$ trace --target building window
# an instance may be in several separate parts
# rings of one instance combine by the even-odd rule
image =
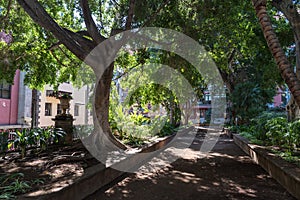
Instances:
[[[0,98],[6,99],[10,99],[11,97],[11,85],[5,82],[6,81],[1,81],[3,82],[0,82]]]
[[[52,104],[50,103],[45,103],[45,116],[52,116]]]
[[[74,108],[74,116],[79,116],[79,105],[75,105]]]
[[[54,95],[54,91],[52,90],[46,90],[46,96],[49,97],[53,96]]]
[[[62,109],[60,104],[57,104],[57,115],[63,114],[62,113]]]

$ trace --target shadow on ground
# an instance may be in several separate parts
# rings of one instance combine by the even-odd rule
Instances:
[[[139,172],[136,174],[128,174],[110,185],[98,191],[86,199],[89,200],[104,199],[117,200],[165,200],[170,199],[174,200],[205,199],[255,199],[290,200],[294,199],[286,190],[273,179],[259,166],[253,163],[250,158],[235,145],[232,140],[222,136],[212,151],[206,157],[200,158],[196,156],[191,156],[201,145],[201,138],[195,139],[185,158],[181,158],[163,168],[146,173],[144,172]]]

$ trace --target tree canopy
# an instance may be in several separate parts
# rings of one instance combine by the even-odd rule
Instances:
[[[247,81],[257,81],[263,89],[272,88],[283,82],[265,42],[252,5],[248,2],[235,0],[228,2],[209,0],[196,1],[192,0],[158,0],[152,1],[122,0],[95,0],[91,1],[83,0],[0,0],[0,12],[1,34],[12,35],[13,41],[9,43],[1,41],[1,49],[0,78],[12,82],[16,68],[26,71],[26,82],[33,87],[40,88],[46,84],[57,85],[62,82],[73,81],[80,85],[80,81],[89,81],[88,76],[81,76],[77,74],[81,71],[87,71],[81,63],[92,49],[109,37],[125,30],[148,26],[154,26],[168,28],[184,33],[203,45],[217,65],[228,90],[231,94],[237,85]],[[199,97],[205,85],[201,76],[183,59],[168,52],[162,52],[158,61],[167,64],[181,73],[187,78],[199,93]],[[270,5],[268,9],[280,40],[285,49],[292,53],[293,35],[286,18]],[[104,78],[112,79],[112,69]],[[111,84],[103,82],[104,86],[109,90]],[[104,93],[103,99],[108,99],[108,92]],[[131,64],[127,62],[123,68],[128,68]],[[144,58],[140,54],[138,58]]]
[[[1,23],[3,32],[12,34],[14,42],[8,47],[4,47],[11,52],[1,51],[9,60],[9,67],[1,66],[2,71],[1,75],[10,80],[8,75],[14,73],[16,68],[27,71],[28,82],[35,86],[41,86],[47,83],[53,84],[71,79],[75,80],[80,64],[79,60],[70,52],[70,48],[63,46],[62,36],[55,36],[55,34],[69,34],[75,38],[81,36],[86,45],[94,47],[91,43],[99,43],[114,32],[131,28],[143,26],[156,26],[174,29],[184,33],[196,40],[208,50],[225,78],[232,79],[235,73],[239,75],[239,69],[244,67],[255,66],[258,74],[268,82],[272,81],[269,71],[274,65],[271,56],[266,47],[251,5],[247,2],[235,1],[225,3],[218,1],[195,1],[191,0],[179,1],[102,1],[33,1],[29,3],[25,1],[17,1],[28,12],[33,12],[31,7],[37,5],[36,12],[42,8],[50,15],[40,14],[30,14],[33,19],[40,21],[35,24],[19,5],[14,0],[6,1],[2,0],[0,4]],[[58,31],[48,29],[46,24],[53,20],[62,30]],[[286,35],[286,27],[282,23],[279,28],[284,30]],[[90,34],[94,31],[100,33],[97,37]],[[35,19],[39,16],[44,16],[44,20]],[[76,57],[84,58],[75,53]],[[287,41],[287,36],[281,38]],[[128,15],[133,18],[128,20]],[[59,74],[58,78],[53,74]]]

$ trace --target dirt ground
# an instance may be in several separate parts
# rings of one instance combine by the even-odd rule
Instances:
[[[27,192],[39,190],[43,189],[45,190],[52,189],[54,184],[58,187],[63,185],[71,181],[78,179],[83,174],[85,169],[99,163],[96,159],[91,156],[90,154],[82,144],[80,140],[74,142],[74,145],[70,146],[53,146],[49,147],[46,151],[40,152],[36,149],[28,150],[27,156],[21,160],[20,154],[17,152],[13,153],[9,153],[4,157],[6,159],[0,158],[0,174],[8,174],[21,173],[25,175],[20,179],[30,184],[31,188]],[[12,183],[7,182],[6,185],[10,185]],[[13,180],[9,180],[12,182]]]
[[[135,174],[129,174],[91,195],[85,200],[102,200],[106,199],[113,200],[174,200],[223,199],[237,200],[244,199],[258,199],[265,200],[269,199],[276,200],[290,200],[295,199],[280,185],[273,179],[259,166],[252,162],[249,156],[248,156],[227,137],[223,136],[219,140],[212,151],[205,157],[199,158],[195,152],[199,151],[202,141],[202,136],[195,139],[186,156],[177,160],[164,168],[151,172],[143,172],[142,170]]]

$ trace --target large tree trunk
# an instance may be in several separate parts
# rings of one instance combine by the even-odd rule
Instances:
[[[100,142],[102,146],[103,145],[108,145],[104,143],[108,138],[110,142],[111,142],[118,147],[122,149],[123,149],[127,148],[115,138],[112,133],[110,128],[109,121],[109,101],[111,85],[111,81],[113,76],[114,63],[112,63],[104,72],[98,83],[96,87],[94,104],[95,112],[98,122],[104,134],[104,136],[99,135],[99,132],[96,132],[96,136],[97,140],[93,141],[97,143]]]
[[[277,64],[281,74],[283,78],[295,100],[295,101],[299,107],[300,103],[300,82],[295,73],[293,67],[289,62],[285,54],[273,29],[272,24],[270,18],[267,13],[266,8],[266,0],[252,0],[258,18],[262,29],[266,40],[270,50]]]
[[[292,96],[289,101],[286,108],[287,109],[288,117],[288,121],[293,121],[300,118],[300,108],[295,101],[294,97]],[[296,35],[295,34],[296,50],[296,74],[299,80],[300,76],[300,47],[299,42],[300,42]]]
[[[293,30],[295,43],[296,53],[296,75],[299,80],[300,76],[300,16],[295,5],[294,4],[292,0],[285,0],[275,1],[273,0],[272,4],[280,11],[281,11],[288,20]],[[296,120],[294,119],[300,118],[300,112],[299,107],[295,101],[293,97],[292,97],[289,102],[287,106],[288,115],[288,119],[291,121]]]

